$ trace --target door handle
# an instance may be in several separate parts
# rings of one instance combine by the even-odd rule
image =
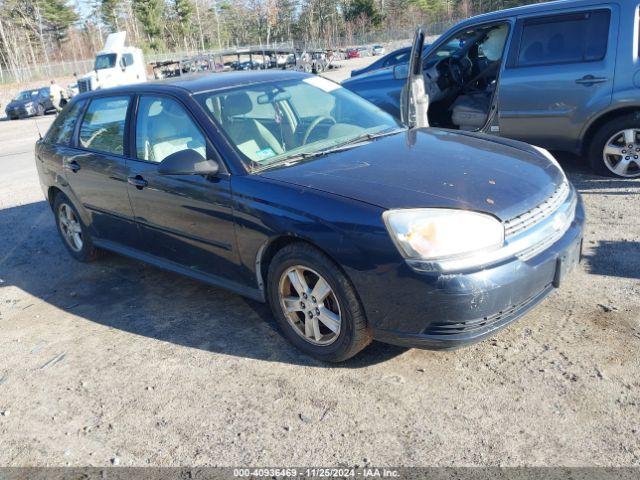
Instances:
[[[63,161],[63,169],[71,171],[75,173],[76,172],[81,168],[79,164],[74,160],[70,161]]]
[[[581,78],[576,80],[575,83],[588,86],[595,84],[603,83],[608,81],[608,79],[604,77],[596,77],[592,75],[585,75],[585,76]]]
[[[133,185],[134,186],[139,190],[141,190],[148,185],[148,183],[141,175],[137,175],[135,176],[129,176],[127,180],[129,184]]]

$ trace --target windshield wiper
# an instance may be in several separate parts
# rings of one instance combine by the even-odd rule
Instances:
[[[399,133],[407,129],[404,127],[392,127],[378,132],[372,133],[366,133],[359,135],[354,138],[347,141],[333,148],[335,148],[347,145],[356,144],[366,140],[371,140]]]
[[[275,167],[287,165],[291,165],[300,161],[333,153],[350,149],[355,147],[362,143],[365,143],[378,138],[398,133],[407,129],[403,127],[398,128],[394,127],[390,129],[385,129],[379,132],[371,133],[365,133],[357,136],[347,141],[328,148],[312,152],[303,152],[286,157],[280,160],[263,166],[254,170],[256,172]]]

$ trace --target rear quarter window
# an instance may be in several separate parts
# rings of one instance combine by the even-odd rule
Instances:
[[[569,63],[597,61],[603,59],[606,53],[610,19],[610,12],[606,10],[597,10],[592,11],[535,18],[524,20],[517,60],[517,66],[530,66]]]
[[[71,104],[60,113],[50,128],[45,137],[45,139],[48,143],[64,145],[71,145],[73,134],[78,117],[86,101],[82,100]]]

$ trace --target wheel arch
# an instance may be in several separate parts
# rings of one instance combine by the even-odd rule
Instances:
[[[61,189],[55,186],[50,186],[47,190],[47,201],[52,209],[55,202],[55,199],[58,194],[63,193]]]
[[[592,121],[585,130],[581,138],[580,150],[582,154],[586,154],[591,145],[593,137],[600,128],[609,122],[615,119],[629,115],[635,114],[638,119],[640,119],[640,105],[635,105],[631,106],[626,106],[617,108],[603,113]]]
[[[354,288],[359,301],[361,300],[353,281],[345,270],[336,258],[316,243],[309,239],[293,234],[282,234],[271,239],[260,248],[256,256],[256,273],[258,285],[261,291],[265,292],[265,299],[267,291],[266,284],[270,264],[277,253],[285,247],[296,243],[305,244],[314,248],[330,259],[351,284]]]

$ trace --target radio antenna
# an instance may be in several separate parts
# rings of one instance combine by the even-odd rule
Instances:
[[[38,123],[36,119],[36,117],[33,117],[36,128],[38,132],[39,138],[41,141],[43,137],[42,136]]]

